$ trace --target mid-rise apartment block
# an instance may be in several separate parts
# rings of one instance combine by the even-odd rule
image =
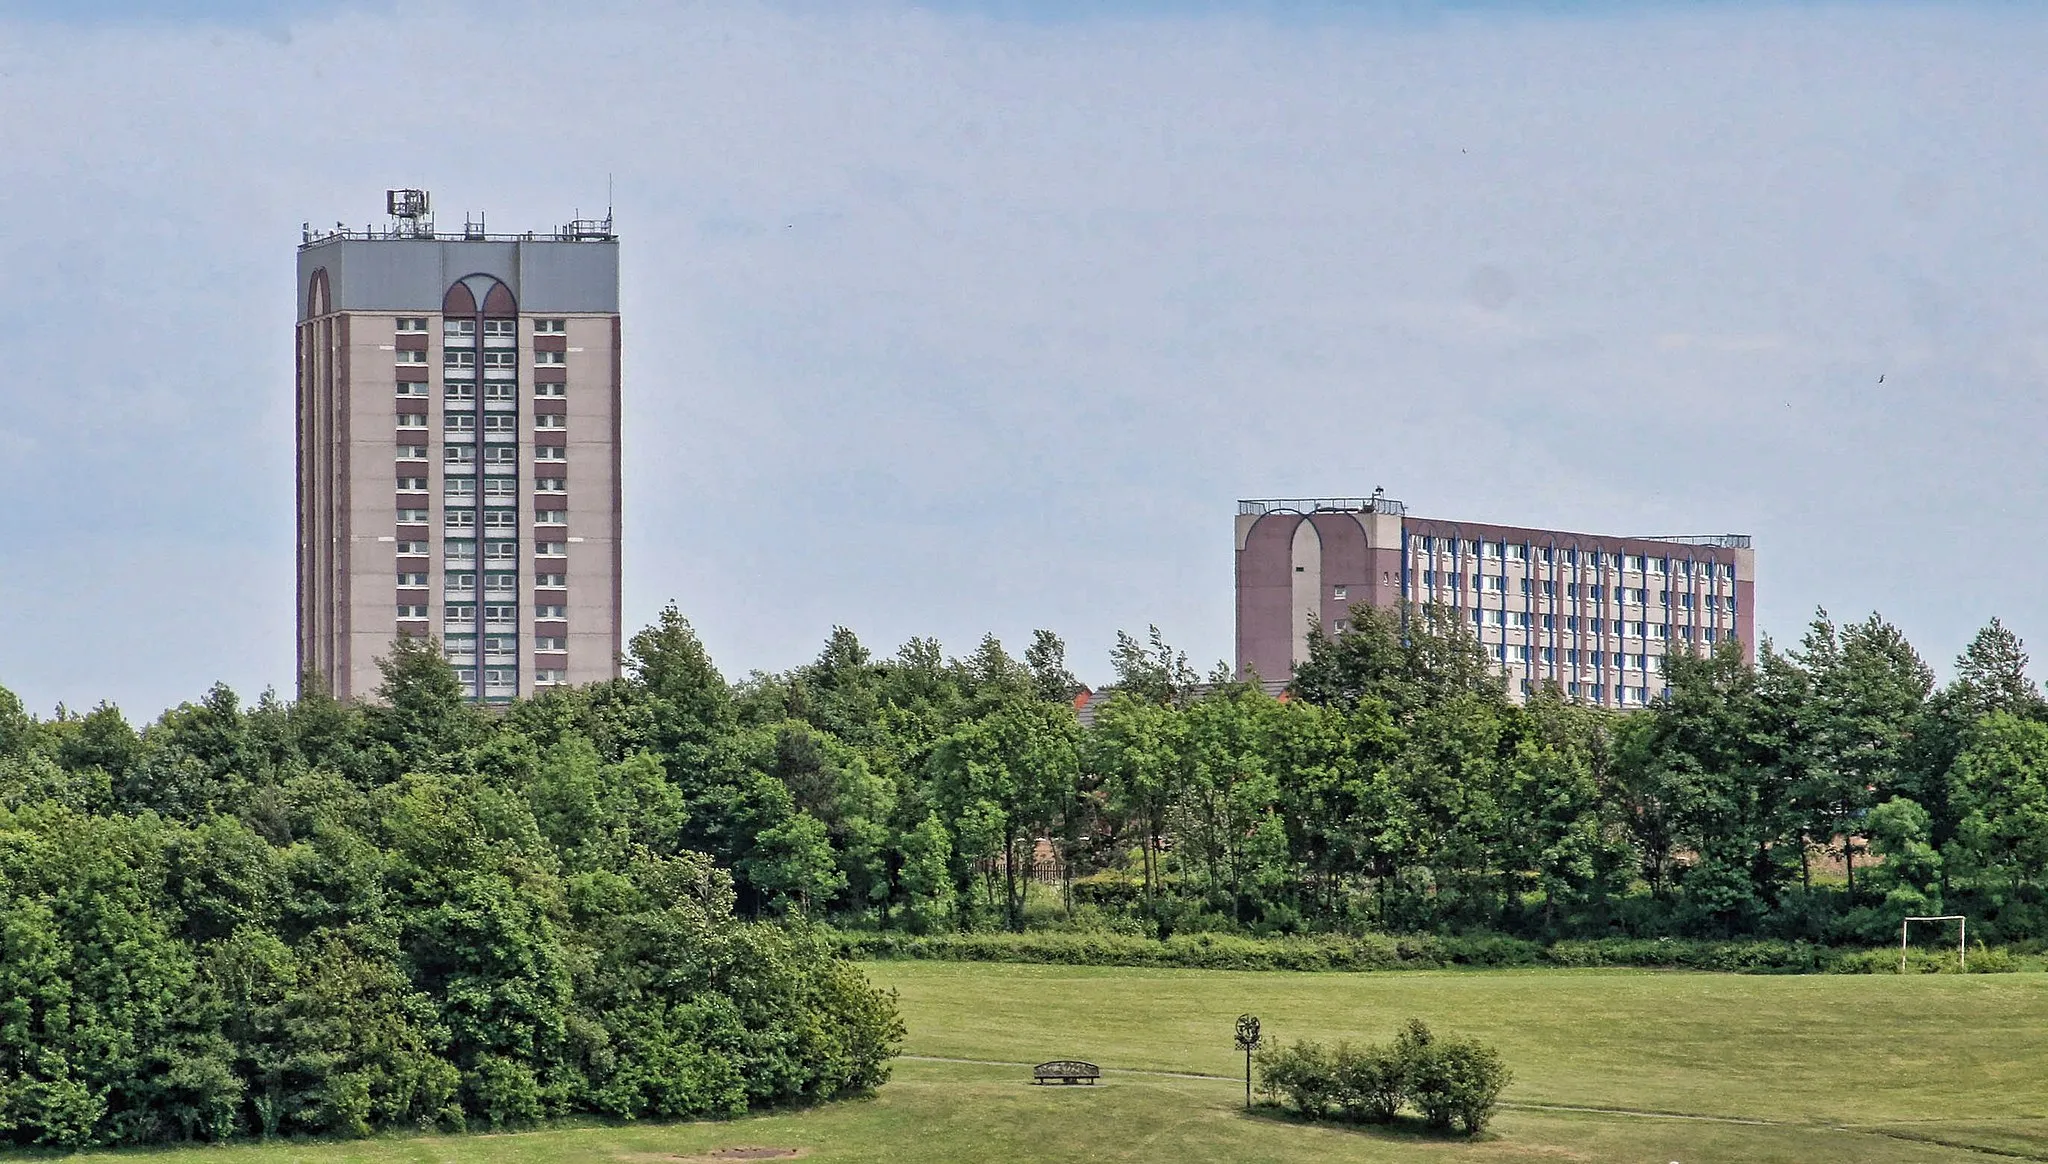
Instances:
[[[1239,676],[1286,680],[1307,656],[1312,627],[1339,634],[1358,603],[1387,608],[1438,603],[1466,621],[1507,678],[1510,695],[1520,698],[1546,682],[1588,703],[1613,707],[1642,706],[1663,692],[1663,656],[1690,649],[1704,653],[1730,638],[1754,658],[1754,552],[1748,535],[1624,537],[1409,516],[1403,503],[1377,494],[1369,498],[1241,500],[1236,521],[1237,661]]]
[[[297,263],[298,652],[301,674],[317,674],[339,698],[368,698],[382,681],[376,664],[400,635],[439,640],[470,697],[500,703],[555,686],[614,678],[621,651],[620,331],[617,242],[609,220],[581,220],[546,234],[491,235],[475,222],[459,234],[436,234],[421,191],[392,191],[390,226],[306,232]]]

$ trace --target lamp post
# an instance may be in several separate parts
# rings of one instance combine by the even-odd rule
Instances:
[[[1246,1110],[1251,1107],[1252,1054],[1261,1045],[1260,1022],[1256,1015],[1244,1014],[1237,1019],[1235,1034],[1236,1046],[1245,1053],[1246,1063],[1245,1083],[1246,1087]]]

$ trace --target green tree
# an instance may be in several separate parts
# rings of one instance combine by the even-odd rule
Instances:
[[[948,928],[954,921],[957,910],[955,879],[951,868],[952,848],[951,837],[936,812],[929,812],[917,826],[905,834],[900,843],[901,868],[900,876],[907,899],[910,924],[917,932],[932,933]]]
[[[1997,711],[1979,722],[1957,762],[1959,800],[1964,812],[1960,833],[1962,856],[2004,887],[2012,903],[2028,901],[2048,871],[2048,725]]]
[[[928,766],[933,798],[953,820],[956,839],[980,843],[962,853],[970,859],[988,861],[1001,871],[1006,922],[1014,930],[1022,930],[1035,841],[1052,833],[1056,822],[1078,792],[1080,728],[1070,709],[1054,704],[1014,699],[956,728],[935,748]]]

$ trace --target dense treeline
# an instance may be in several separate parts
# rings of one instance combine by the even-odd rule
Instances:
[[[742,1113],[751,1106],[831,1097],[880,1083],[902,1032],[892,1004],[810,926],[736,918],[733,876],[685,844],[692,786],[671,779],[671,764],[693,763],[691,709],[665,700],[671,659],[650,639],[629,682],[490,719],[462,701],[447,665],[427,646],[405,644],[388,662],[384,704],[358,709],[315,695],[288,706],[268,697],[247,710],[223,687],[135,732],[111,706],[38,723],[0,689],[0,1142],[72,1146],[281,1134],[362,1135],[379,1128],[501,1126],[578,1112],[624,1117]]]
[[[1664,699],[1622,716],[1542,693],[1518,706],[1464,625],[1440,611],[1357,611],[1342,635],[1318,636],[1284,699],[1216,672],[1203,681],[1160,639],[1119,638],[1114,691],[1082,726],[1061,642],[1042,631],[1018,660],[991,637],[963,659],[919,639],[880,659],[839,628],[812,664],[728,683],[673,608],[633,640],[625,678],[486,712],[467,706],[431,644],[398,647],[379,703],[347,706],[317,693],[245,707],[222,687],[136,731],[113,706],[37,720],[0,694],[0,1131],[17,1142],[77,1143],[527,1120],[559,1113],[692,1114],[830,1094],[875,1083],[895,1039],[893,1013],[802,919],[914,934],[1063,927],[1165,937],[1194,932],[1503,934],[1530,940],[1684,937],[1863,943],[1893,936],[1903,913],[1968,912],[1974,937],[2048,938],[2048,714],[2017,639],[1995,622],[1978,635],[1942,688],[1897,630],[1876,618],[1840,627],[1821,614],[1795,649],[1672,657]]]

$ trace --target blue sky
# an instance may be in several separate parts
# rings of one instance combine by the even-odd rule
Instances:
[[[2044,89],[2048,15],[2020,5],[1464,4],[1029,4],[1000,1],[592,5],[420,4],[75,4],[0,4],[0,307],[9,375],[0,382],[0,532],[17,567],[0,580],[0,680],[39,710],[112,698],[145,717],[223,678],[247,694],[292,684],[292,257],[301,221],[372,220],[387,186],[427,186],[444,220],[483,209],[496,229],[545,228],[615,192],[626,274],[628,624],[677,599],[729,674],[800,663],[842,622],[880,650],[925,633],[963,654],[985,630],[1021,646],[1035,626],[1064,633],[1083,678],[1101,681],[1113,632],[1153,623],[1203,661],[1231,651],[1230,523],[1236,497],[1392,493],[1420,514],[1621,533],[1752,532],[1764,629],[1789,640],[1818,604],[1846,618],[1882,610],[1940,667],[1995,613],[2032,640],[2048,636],[2048,548],[2031,534],[2048,482],[2035,435],[2048,420]]]

